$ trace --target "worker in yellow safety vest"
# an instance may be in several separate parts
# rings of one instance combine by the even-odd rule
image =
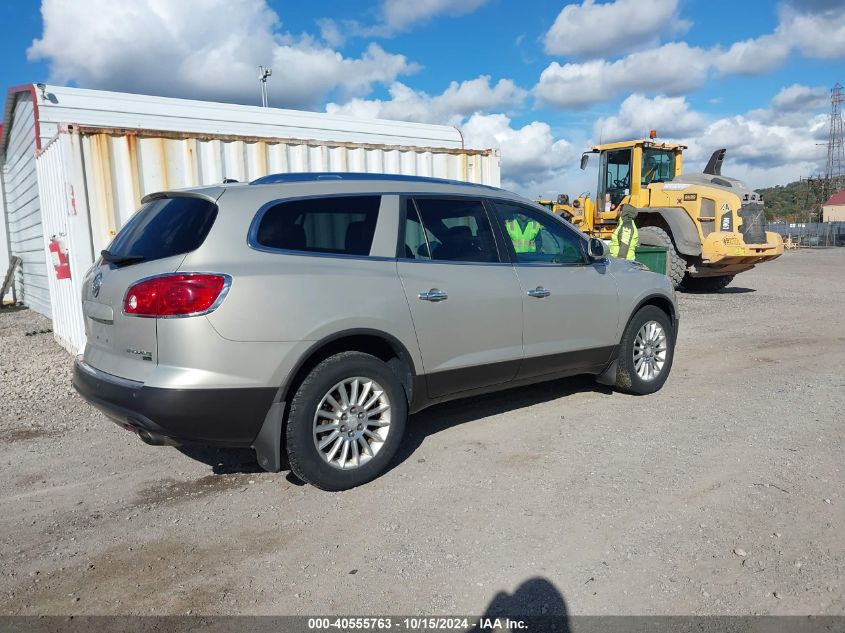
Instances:
[[[536,252],[536,239],[540,232],[542,226],[537,222],[523,217],[525,216],[517,216],[505,222],[507,231],[517,253]]]
[[[634,261],[636,248],[638,244],[638,231],[634,219],[638,212],[636,208],[629,204],[624,204],[621,209],[621,213],[619,218],[617,227],[612,234],[609,251],[612,256]]]

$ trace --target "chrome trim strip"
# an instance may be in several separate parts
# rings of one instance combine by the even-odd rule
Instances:
[[[488,266],[513,267],[513,263],[500,261],[494,262],[464,261],[462,260],[447,260],[425,259],[396,258],[396,262],[409,263],[451,265],[463,265]]]

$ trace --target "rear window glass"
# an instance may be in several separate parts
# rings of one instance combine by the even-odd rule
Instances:
[[[405,258],[476,262],[498,262],[498,254],[490,223],[481,200],[459,198],[455,199],[418,198],[414,200],[418,213],[407,213],[405,232]]]
[[[379,196],[339,196],[326,198],[316,198],[283,202],[268,208],[261,218],[255,238],[257,244],[265,247],[297,251],[366,256],[370,253],[381,200]]]
[[[215,220],[218,207],[212,202],[205,199],[190,197],[174,197],[154,200],[143,205],[119,232],[107,249],[112,258],[135,258],[139,261],[149,261],[186,253],[195,250],[203,243]]]

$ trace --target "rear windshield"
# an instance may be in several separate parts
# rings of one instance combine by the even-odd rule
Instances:
[[[370,253],[381,200],[379,196],[335,196],[324,198],[312,198],[279,203],[267,209],[260,220],[254,240],[261,246],[276,249],[333,254],[366,256]]]
[[[204,199],[192,197],[174,197],[153,200],[143,205],[119,232],[107,249],[110,258],[130,258],[137,261],[150,261],[190,252],[196,249],[203,243],[215,220],[218,208],[214,203]]]

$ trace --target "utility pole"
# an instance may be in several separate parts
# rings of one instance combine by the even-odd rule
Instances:
[[[261,65],[259,68],[259,78],[261,90],[261,96],[262,106],[266,108],[269,107],[268,102],[267,80],[272,74],[272,69]]]

